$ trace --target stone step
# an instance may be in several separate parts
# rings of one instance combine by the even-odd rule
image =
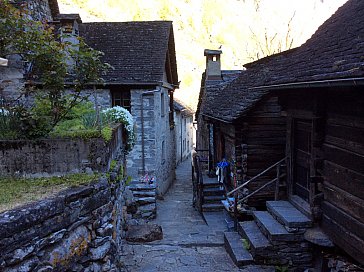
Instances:
[[[223,188],[223,184],[218,182],[213,182],[215,183],[208,182],[210,183],[203,183],[204,188]]]
[[[273,217],[269,212],[261,211],[254,211],[253,214],[254,219],[257,225],[263,233],[271,242],[276,241],[298,241],[302,240],[304,234],[300,233],[301,234],[292,233],[288,232],[285,227],[276,220]]]
[[[141,206],[141,205],[145,205],[154,203],[156,202],[156,198],[154,197],[135,197],[135,200],[137,204]]]
[[[211,196],[204,196],[204,203],[220,203],[221,201],[221,200],[225,199],[225,197],[221,195],[213,195]]]
[[[202,210],[206,212],[209,211],[219,211],[224,209],[224,207],[221,203],[217,204],[213,203],[206,203],[202,205]]]
[[[271,256],[273,247],[272,245],[266,237],[261,231],[254,221],[243,221],[245,222],[240,222],[238,225],[238,231],[241,236],[245,239],[246,239],[249,245],[249,249],[254,258],[261,259],[263,259],[268,256]]]
[[[220,195],[224,195],[224,190],[220,188],[203,188],[203,192],[204,196],[210,196],[215,195],[213,196]]]
[[[290,202],[286,201],[267,201],[266,206],[267,204],[267,210],[282,224],[289,228],[308,228],[312,226],[312,221],[306,216],[294,207]]]
[[[154,184],[148,185],[150,184],[140,183],[134,183],[136,184],[132,184],[128,186],[127,186],[130,190],[135,191],[151,191],[156,189],[156,185]]]
[[[132,191],[134,197],[155,197],[156,195],[156,193],[154,189],[150,190],[152,191]]]
[[[241,267],[254,263],[253,257],[251,255],[248,251],[244,246],[241,236],[236,232],[225,232],[224,235],[224,240],[225,248],[228,253],[233,261],[236,265],[237,266],[241,268]]]

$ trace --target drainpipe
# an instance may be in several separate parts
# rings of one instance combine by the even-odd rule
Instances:
[[[180,121],[181,119],[181,124],[180,129],[181,129],[180,133],[181,137],[180,136],[181,140],[181,162],[182,164],[183,156],[183,122],[182,117],[183,119],[182,115],[182,111],[180,111],[181,116]]]
[[[150,91],[143,92],[141,95],[141,136],[142,154],[142,170],[144,176],[145,174],[145,145],[144,134],[145,136],[144,127],[144,96],[153,94],[161,91],[160,87],[159,89],[157,89]]]

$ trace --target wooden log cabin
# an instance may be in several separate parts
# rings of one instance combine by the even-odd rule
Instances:
[[[288,198],[291,203],[316,222],[335,244],[360,263],[364,265],[364,54],[364,0],[350,0],[326,21],[306,43],[297,48],[275,56],[260,60],[254,64],[255,78],[249,89],[255,92],[268,92],[277,97],[282,108],[282,113],[287,119],[286,141]]]
[[[199,103],[196,117],[198,121],[197,142],[197,149],[210,150],[214,166],[223,159],[236,163],[237,183],[240,184],[255,176],[284,157],[285,141],[285,130],[286,124],[285,117],[282,118],[277,96],[273,96],[264,91],[251,91],[240,86],[245,86],[244,81],[251,78],[245,76],[246,71],[222,71],[214,68],[212,75],[210,66],[217,64],[211,61],[216,54],[215,59],[220,60],[221,51],[211,50],[206,50],[207,62],[206,70],[202,80]],[[274,185],[271,188],[263,191],[249,199],[248,205],[258,207],[265,206],[265,201],[274,199]],[[249,192],[253,191],[274,178],[275,172],[268,172],[259,181],[248,186]],[[233,180],[227,183],[229,190],[233,188]],[[226,81],[226,74],[230,77]]]
[[[271,56],[246,65],[247,69],[240,74],[235,80],[223,87],[218,86],[210,92],[200,104],[200,114],[213,128],[214,146],[220,146],[215,154],[231,154],[239,158],[239,145],[245,141],[249,144],[249,134],[255,142],[264,131],[254,120],[255,114],[263,112],[276,98],[281,108],[280,116],[286,119],[285,138],[285,154],[288,158],[287,162],[287,198],[289,202],[313,220],[336,245],[364,266],[364,54],[364,0],[349,0],[329,19],[325,22],[307,42],[300,47]],[[249,153],[251,160],[247,165],[249,174],[249,165],[256,164],[258,169],[261,158],[276,160],[273,154],[278,151],[266,149],[260,154],[255,152]],[[281,138],[280,134],[270,134],[272,142],[276,141],[278,147]],[[250,150],[255,145],[250,142]],[[276,122],[277,131],[281,130]],[[228,145],[232,146],[230,151]]]

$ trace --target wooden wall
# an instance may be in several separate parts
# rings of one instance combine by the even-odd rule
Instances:
[[[239,119],[236,131],[237,145],[245,145],[247,154],[246,176],[244,180],[248,180],[283,158],[285,154],[286,118],[281,116],[281,109],[278,103],[277,97],[268,97],[261,102],[245,116]],[[273,199],[274,195],[274,185],[272,187],[261,192],[249,200],[249,205],[260,206],[265,206],[265,201]],[[265,183],[273,179],[276,175],[274,170],[250,185],[248,190],[253,191]]]
[[[322,149],[324,161],[323,164],[324,186],[324,200],[322,206],[323,211],[322,226],[338,246],[342,247],[349,254],[364,265],[364,95],[363,90],[349,90],[328,93],[327,104],[326,130]]]

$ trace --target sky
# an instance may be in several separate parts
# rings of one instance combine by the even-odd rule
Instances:
[[[223,53],[221,58],[222,64],[222,69],[243,69],[244,64],[273,53],[299,46],[312,36],[319,26],[333,14],[333,13],[348,0],[59,0],[60,10],[64,13],[80,13],[83,22],[96,21],[168,20],[173,20],[175,39],[179,80],[181,81],[180,89],[176,91],[176,97],[183,101],[194,109],[197,104],[201,75],[205,68],[204,49],[216,49],[221,47]],[[259,7],[255,3],[259,1]]]

